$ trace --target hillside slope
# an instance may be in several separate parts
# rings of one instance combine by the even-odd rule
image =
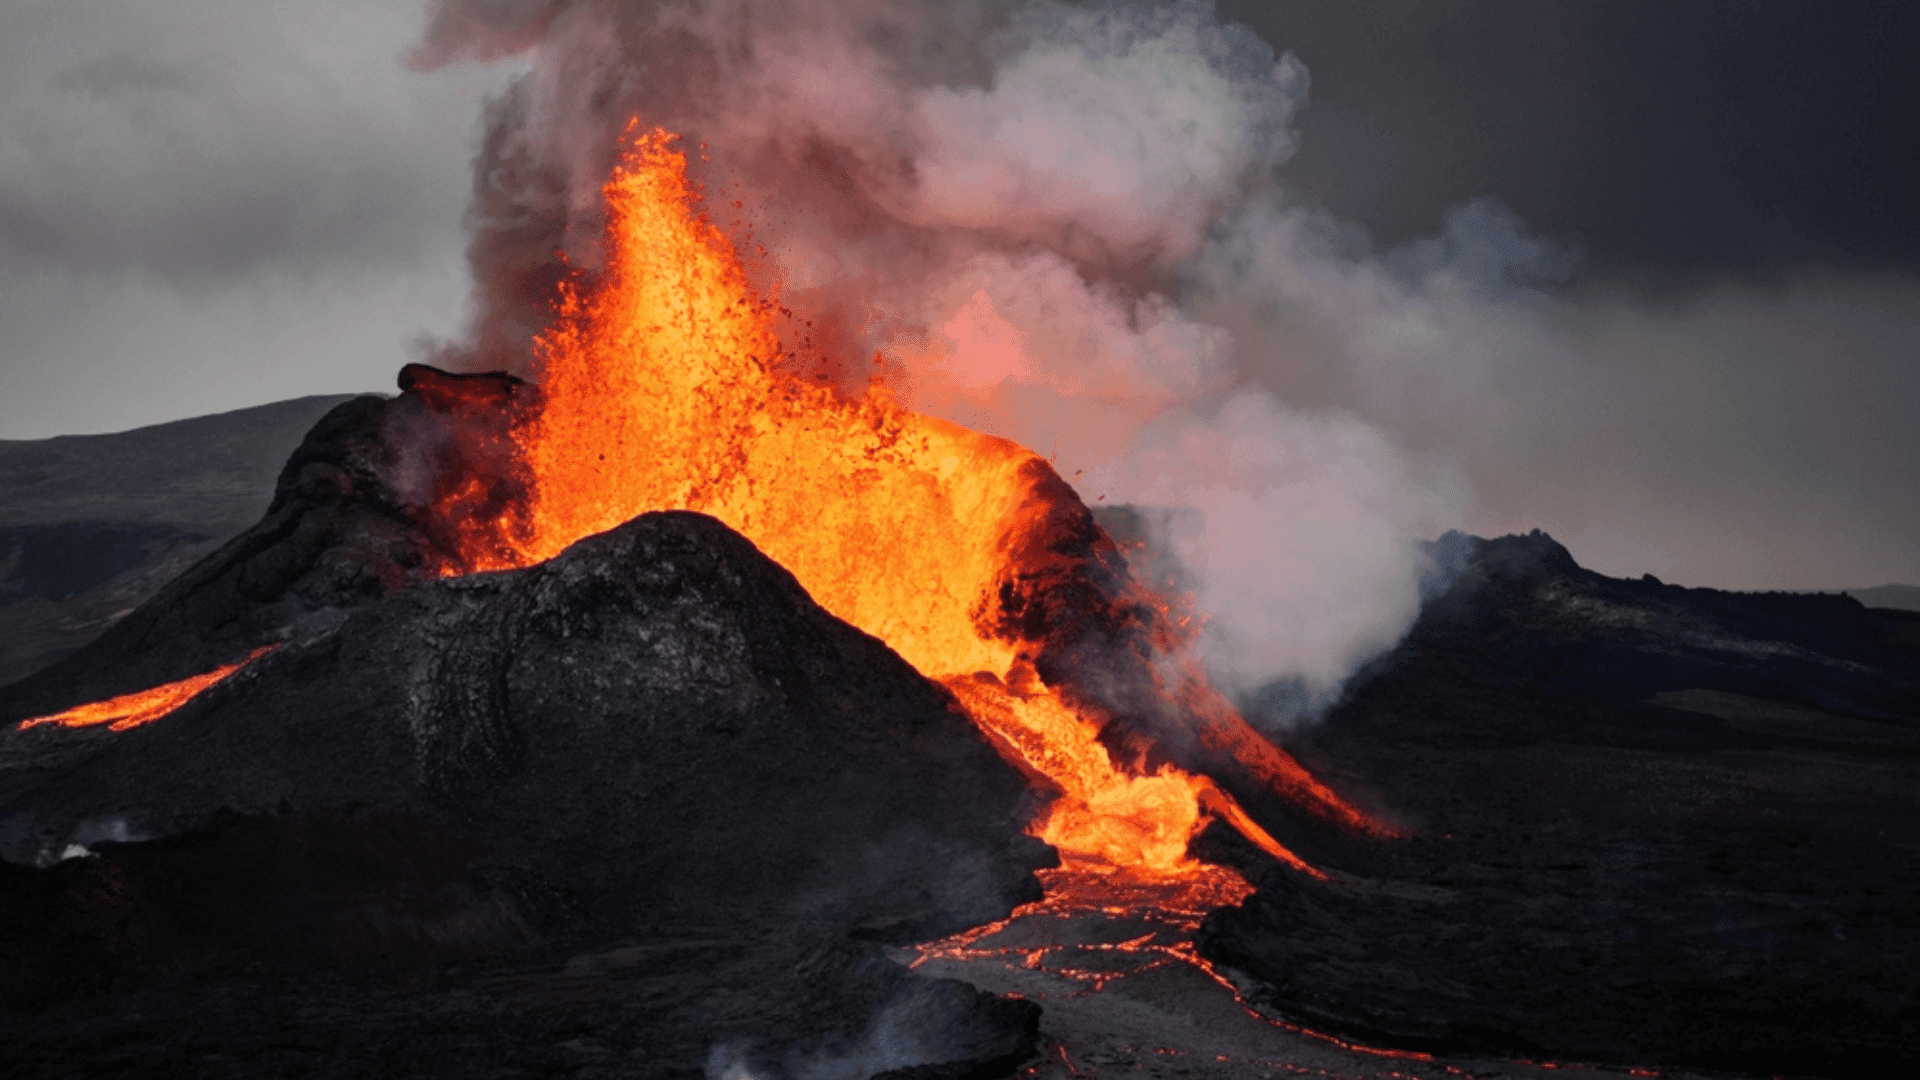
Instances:
[[[27,676],[85,644],[200,558],[258,519],[269,504],[281,466],[319,417],[351,395],[307,397],[116,433],[31,440],[0,440],[0,686]]]

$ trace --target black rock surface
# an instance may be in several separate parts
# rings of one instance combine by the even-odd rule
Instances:
[[[0,442],[0,687],[17,681],[82,647],[196,562],[258,520],[273,498],[278,469],[315,421],[346,397],[309,397],[111,434]]]
[[[1243,907],[1216,912],[1202,928],[1203,953],[1255,977],[1257,999],[1312,1024],[1393,1046],[1653,1067],[1688,1066],[1767,1074],[1849,1075],[1916,1058],[1920,1011],[1913,974],[1920,952],[1920,615],[1867,609],[1847,597],[1737,594],[1607,578],[1578,567],[1564,548],[1541,533],[1486,541],[1452,538],[1459,559],[1402,645],[1373,664],[1322,723],[1296,730],[1290,745],[1308,764],[1409,824],[1413,838],[1384,844],[1275,825],[1303,855],[1334,873],[1326,884],[1273,872]]]
[[[1032,796],[947,697],[880,642],[831,617],[745,539],[700,514],[648,514],[529,569],[415,584],[309,630],[168,717],[122,733],[40,727],[0,735],[0,839],[13,863],[38,861],[101,837],[94,854],[39,869],[6,867],[4,928],[10,1034],[55,1059],[62,1039],[147,1038],[130,1016],[175,1015],[158,986],[183,980],[197,993],[239,994],[234,979],[253,980],[263,1010],[342,1000],[329,979],[467,965],[453,989],[488,996],[475,978],[501,979],[562,1014],[603,1016],[594,1038],[678,1071],[699,1071],[712,1045],[739,1045],[776,1062],[795,1054],[851,1053],[878,1010],[949,997],[979,1022],[939,1046],[976,1046],[995,1060],[1031,1045],[1031,1008],[979,1002],[972,991],[931,991],[874,955],[872,943],[946,933],[998,917],[1038,892],[1031,872],[1052,854],[1020,832]],[[380,990],[432,1037],[447,995],[431,986]],[[547,1055],[548,1026],[496,1038],[502,1054]],[[213,1027],[238,1040],[265,1014],[243,1010]],[[886,1068],[948,1060],[876,1055]],[[104,992],[111,1006],[99,1016],[76,1002]],[[319,1045],[335,1020],[301,1025]]]
[[[446,532],[449,515],[436,506],[448,485],[481,476],[483,489],[514,486],[511,465],[503,460],[473,460],[503,443],[497,437],[528,392],[524,384],[503,375],[454,376],[411,364],[400,373],[400,396],[346,398],[320,417],[282,466],[265,516],[183,571],[73,654],[0,690],[0,724],[200,674],[239,659],[260,646],[290,640],[399,589],[461,569],[461,557]],[[507,492],[497,492],[462,511],[495,511]]]
[[[0,721],[12,721],[194,675],[234,661],[261,643],[288,636],[302,620],[365,603],[409,583],[430,578],[436,561],[423,533],[412,524],[412,512],[391,481],[394,455],[381,433],[390,405],[384,398],[364,397],[347,400],[323,416],[286,463],[266,517],[199,561],[82,649],[0,692]]]

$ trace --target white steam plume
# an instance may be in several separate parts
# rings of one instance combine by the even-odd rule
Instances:
[[[1016,440],[1049,457],[1091,504],[1131,502],[1194,510],[1158,540],[1192,571],[1207,629],[1201,641],[1212,673],[1234,692],[1288,679],[1308,702],[1325,701],[1360,661],[1393,643],[1416,613],[1422,561],[1416,541],[1460,524],[1526,527],[1558,520],[1490,520],[1474,508],[1489,484],[1577,504],[1592,448],[1555,442],[1584,417],[1567,395],[1604,396],[1595,336],[1630,339],[1597,313],[1532,289],[1571,270],[1567,252],[1531,237],[1496,203],[1459,206],[1433,238],[1379,255],[1353,230],[1286,199],[1279,168],[1295,147],[1290,124],[1308,93],[1305,67],[1198,3],[908,2],[861,0],[659,2],[444,0],[415,58],[420,67],[531,51],[531,73],[493,109],[475,176],[472,255],[478,298],[473,336],[441,357],[457,367],[524,369],[564,247],[575,265],[592,265],[601,225],[598,194],[631,118],[684,135],[718,221],[770,252],[756,271],[794,312],[825,372],[857,390],[879,356],[885,377],[913,407]]]
[[[1156,540],[1187,564],[1209,623],[1203,642],[1212,672],[1234,691],[1290,676],[1323,698],[1367,655],[1392,644],[1416,611],[1420,560],[1415,542],[1456,522],[1466,489],[1444,469],[1414,466],[1389,432],[1350,413],[1300,409],[1257,382],[1261,357],[1285,344],[1256,324],[1274,248],[1287,259],[1286,218],[1271,211],[1275,169],[1294,149],[1290,120],[1307,93],[1306,69],[1199,3],[914,5],[858,0],[768,6],[725,0],[709,3],[526,5],[520,21],[498,4],[443,3],[416,60],[423,65],[532,48],[534,67],[513,96],[498,106],[476,176],[474,260],[480,297],[476,331],[461,364],[520,367],[522,342],[537,329],[539,304],[516,292],[550,281],[553,244],[590,265],[599,225],[597,196],[629,118],[663,125],[705,148],[709,196],[739,202],[787,303],[851,374],[863,376],[875,354],[911,406],[1016,440],[1050,457],[1089,499],[1198,509],[1198,528]]]

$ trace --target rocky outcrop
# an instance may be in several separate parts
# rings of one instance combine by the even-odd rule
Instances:
[[[356,397],[340,403],[319,420],[283,466],[265,517],[187,569],[95,639],[58,663],[0,691],[0,722],[9,722],[187,677],[231,662],[262,646],[290,640],[329,625],[347,611],[459,566],[459,559],[431,507],[457,476],[480,475],[487,486],[512,483],[511,467],[474,449],[493,446],[528,388],[507,376],[451,376],[412,364],[401,375],[398,398]]]
[[[1892,626],[1900,616],[1872,611],[1841,594],[1741,593],[1666,584],[1649,575],[1636,579],[1613,579],[1578,566],[1569,551],[1542,532],[1535,533],[1485,540],[1453,534],[1433,546],[1443,572],[1449,551],[1458,562],[1427,605],[1402,646],[1374,667],[1376,672],[1418,656],[1444,657],[1484,682],[1537,692],[1631,704],[1665,691],[1701,688],[1795,702],[1803,706],[1894,719],[1920,715],[1920,674]]]

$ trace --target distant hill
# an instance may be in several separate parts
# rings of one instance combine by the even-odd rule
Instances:
[[[351,395],[313,396],[110,434],[0,441],[0,685],[8,684],[60,658],[97,635],[194,562],[260,518],[269,504],[280,469],[307,431],[323,415]]]
[[[1414,834],[1392,844],[1326,836],[1292,823],[1258,792],[1237,792],[1249,814],[1334,880],[1268,874],[1250,899],[1210,914],[1200,932],[1200,954],[1254,979],[1250,997],[1318,1029],[1398,1049],[1466,1050],[1752,1075],[1845,1075],[1916,1071],[1920,1008],[1912,974],[1920,949],[1911,913],[1920,909],[1920,614],[1877,609],[1837,593],[1738,593],[1608,577],[1586,569],[1545,532],[1485,540],[1454,533],[1429,548],[1439,574],[1407,638],[1363,670],[1321,722],[1296,726],[1288,745],[1322,775],[1374,796]]]
[[[268,506],[280,469],[313,422],[352,395],[326,395],[301,398],[110,434],[56,437],[36,440],[0,440],[0,528],[36,525],[93,524],[163,525],[200,529],[231,524],[251,525]]]
[[[1843,590],[1847,594],[1868,607],[1920,611],[1920,585],[1889,584],[1875,587]]]

